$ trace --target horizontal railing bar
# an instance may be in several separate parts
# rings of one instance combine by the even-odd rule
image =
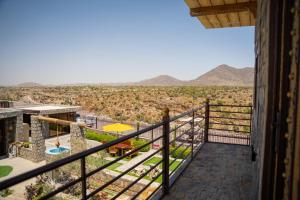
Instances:
[[[205,118],[205,115],[199,115],[195,114],[195,118]]]
[[[246,120],[250,121],[252,119],[248,118],[240,118],[226,117],[212,116],[208,117],[214,119],[223,119],[238,120],[245,120],[246,122]]]
[[[132,197],[132,199],[135,199],[147,188],[157,179],[158,179],[158,177],[162,175],[163,171],[162,171],[152,179],[147,185]],[[159,188],[161,185],[161,184],[157,187]]]
[[[88,198],[94,195],[102,190],[120,178],[129,172],[133,169],[147,160],[151,157],[153,156],[163,149],[164,148],[161,148],[157,150],[147,157],[143,159],[131,167],[126,170],[122,173],[106,183],[95,190],[89,194],[87,195],[87,199]]]
[[[212,128],[208,128],[211,130],[215,130],[224,131],[235,132],[239,133],[237,132],[244,133],[249,133],[250,135],[250,132],[246,131],[239,131],[228,129],[224,129]]]
[[[180,139],[183,135],[188,134],[188,133],[192,128],[193,127],[190,128],[182,133],[182,134],[173,139],[174,140],[169,141],[169,143],[171,143],[178,139],[179,137]]]
[[[177,116],[170,118],[169,122],[172,122],[177,120],[178,119],[188,115],[192,113],[194,111],[192,110],[185,112]]]
[[[192,144],[190,145],[188,145],[181,153],[180,151],[180,156],[182,156],[187,149],[190,148]],[[178,158],[174,158],[174,160],[170,163],[169,164],[170,167],[177,159],[178,161]]]
[[[146,200],[150,199],[162,186],[162,184],[160,184],[147,198]]]
[[[240,136],[235,136],[223,135],[213,134],[209,134],[209,136],[213,136],[220,137],[228,138],[243,139],[248,139],[251,137],[249,136],[244,136],[246,137]]]
[[[192,114],[192,113],[197,111],[205,107],[205,105],[200,106],[198,107],[183,113],[179,115],[175,116],[171,118],[170,118],[169,122],[172,122],[187,115]]]
[[[81,177],[73,181],[66,184],[67,185],[62,186],[59,188],[39,198],[39,200],[50,199],[48,198],[52,197],[57,194],[76,184],[80,182],[80,180],[81,182],[83,178]]]
[[[224,111],[210,110],[210,112],[221,113],[228,113],[232,114],[230,113],[235,114],[248,114],[249,115],[253,113],[249,112],[244,112],[230,111]]]
[[[174,150],[171,150],[173,151],[169,153],[169,155],[173,155],[171,154],[173,153],[180,147],[185,143],[183,142],[181,142],[181,144],[177,146]]]
[[[141,130],[119,138],[110,142],[106,143],[78,153],[71,155],[67,157],[50,163],[44,166],[42,166],[24,173],[19,175],[3,181],[0,185],[0,190],[7,188],[13,185],[15,185],[26,180],[34,177],[40,174],[45,173],[52,170],[60,167],[67,164],[97,152],[122,142],[135,137],[141,134],[152,130],[161,126],[162,126],[163,122],[158,123],[147,128]]]
[[[164,161],[162,160],[160,161],[149,169],[147,172],[145,172],[141,175],[135,180],[125,187],[125,188],[112,198],[112,200],[116,199],[118,197],[131,187],[135,184],[140,180],[143,178],[156,167]]]
[[[250,127],[250,125],[240,124],[231,124],[219,122],[209,122],[209,124],[219,125],[230,126],[239,126],[246,127]]]
[[[119,157],[112,161],[88,173],[87,173],[86,177],[89,177],[100,171],[117,162],[130,155],[147,146],[162,138],[164,136],[159,136],[161,137],[156,138],[153,140],[135,149],[128,153],[124,154],[124,155]]]
[[[225,105],[221,104],[209,104],[209,106],[213,106],[228,107],[254,107],[251,105],[235,105],[223,104]]]
[[[191,122],[192,122],[192,120],[188,120],[190,121],[185,122],[182,124],[170,130],[170,133],[175,132],[173,131],[177,130],[183,126]]]
[[[205,128],[201,127],[197,129],[193,132],[197,132],[201,130],[201,129],[204,130],[204,129]]]
[[[175,174],[175,172],[181,165],[192,152],[189,152],[180,162],[170,174],[170,178],[174,172]]]

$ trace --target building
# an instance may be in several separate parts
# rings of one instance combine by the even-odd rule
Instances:
[[[300,0],[281,1],[263,0],[229,1],[209,0],[185,0],[190,9],[190,15],[198,18],[206,28],[224,28],[246,26],[255,26],[255,76],[253,114],[251,121],[252,131],[250,146],[244,146],[243,151],[252,153],[247,160],[244,156],[242,161],[249,163],[248,167],[251,172],[251,185],[247,185],[246,194],[239,191],[241,177],[236,177],[238,182],[232,182],[234,177],[229,177],[228,182],[222,181],[230,176],[236,176],[242,169],[236,164],[234,169],[227,169],[222,166],[216,169],[217,174],[223,171],[227,172],[231,170],[231,174],[223,174],[210,182],[203,181],[216,166],[212,165],[212,160],[223,159],[222,157],[214,156],[198,164],[202,166],[209,165],[211,166],[201,178],[191,184],[192,180],[199,170],[192,169],[193,174],[186,177],[182,177],[190,168],[195,167],[194,163],[200,157],[194,156],[193,145],[194,140],[192,140],[192,149],[185,166],[180,172],[181,177],[169,173],[169,148],[170,121],[167,108],[162,122],[148,128],[106,144],[59,161],[1,183],[0,189],[4,189],[48,171],[52,169],[56,169],[75,160],[81,161],[81,177],[71,183],[75,184],[81,181],[81,191],[82,199],[87,199],[101,191],[126,173],[121,174],[92,191],[87,190],[87,179],[91,176],[90,172],[86,173],[85,162],[86,157],[98,151],[112,146],[129,138],[135,137],[142,133],[159,127],[163,127],[162,168],[162,182],[160,187],[147,191],[147,199],[153,197],[172,199],[172,195],[179,199],[189,199],[186,197],[203,191],[199,188],[204,187],[203,193],[208,198],[188,198],[192,199],[238,199],[242,196],[246,199],[257,199],[261,200],[278,199],[300,199],[300,65],[299,61],[300,55],[300,29]],[[199,145],[204,147],[199,151],[207,154],[212,152],[202,152],[210,145],[209,136],[209,109],[205,109],[205,128],[204,143]],[[143,177],[139,177],[114,195],[114,199],[125,193]],[[61,187],[50,192],[47,197],[51,197],[67,188]],[[147,189],[148,185],[132,195],[132,199],[138,198],[141,193]],[[238,151],[231,151],[225,158],[236,158]],[[236,198],[228,198],[228,192],[237,193]],[[224,184],[222,189],[217,190],[210,185],[217,186]],[[240,150],[240,146],[231,147],[231,149]],[[214,149],[220,146],[225,144],[214,144]],[[192,135],[195,135],[194,126],[192,126]],[[230,185],[234,191],[226,190]],[[177,189],[184,188],[185,190],[175,191],[177,185]],[[192,110],[189,114],[196,114]],[[227,164],[228,160],[222,160]],[[99,167],[98,172],[103,168]],[[181,117],[187,115],[183,113]]]
[[[23,120],[24,126],[31,127],[31,116],[39,115],[57,119],[59,119],[76,122],[76,113],[81,110],[81,106],[77,106],[55,105],[30,105],[28,106],[22,106],[18,107],[23,113]],[[70,130],[68,126],[64,127],[65,126],[57,126],[54,124],[50,124],[49,127],[49,131],[45,133],[44,137],[46,138],[56,136],[58,131],[58,134],[65,134],[70,133]],[[30,131],[28,134],[30,135]]]
[[[191,16],[197,17],[206,28],[223,28],[255,25],[255,77],[252,127],[253,131],[251,140],[252,146],[253,172],[253,199],[300,199],[300,125],[300,79],[299,52],[300,0],[283,1],[261,0],[236,1],[200,0],[185,0],[190,9]]]
[[[23,136],[22,138],[23,133],[22,126],[22,111],[16,109],[8,108],[0,108],[0,159],[5,158],[9,156],[9,150],[10,144],[11,144],[17,141],[23,141]]]

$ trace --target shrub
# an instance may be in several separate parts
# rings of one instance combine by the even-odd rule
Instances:
[[[186,147],[182,146],[177,149],[175,148],[177,147],[170,147],[170,153],[171,151],[172,153],[171,156],[171,157],[180,159],[184,159],[191,151],[191,149],[189,146],[186,150]],[[176,149],[175,151],[173,150],[175,149]],[[173,153],[172,151],[174,151]]]
[[[30,148],[30,145],[33,143],[29,142],[23,142],[21,145],[21,147],[28,148]]]
[[[133,139],[133,144],[134,148],[138,148],[146,144],[147,142],[146,140],[142,139]],[[150,145],[148,145],[144,147],[139,151],[143,152],[146,152],[150,150]]]
[[[115,136],[103,133],[97,133],[90,130],[87,130],[85,133],[85,137],[88,139],[93,140],[104,143],[106,143],[117,139],[117,137]]]
[[[13,192],[14,191],[8,188],[0,191],[0,196],[2,197],[6,197],[12,194]]]

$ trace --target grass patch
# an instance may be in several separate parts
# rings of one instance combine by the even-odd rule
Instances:
[[[117,162],[118,163],[115,163],[106,168],[113,171],[117,169],[116,168],[120,167],[122,164]]]
[[[90,140],[99,141],[97,142],[105,143],[110,142],[117,139],[118,137],[105,133],[98,133],[91,130],[86,130],[85,135],[86,138]],[[130,139],[132,140],[132,144],[135,149],[140,147],[146,144],[147,142],[146,140],[142,139]],[[143,152],[146,152],[150,150],[150,145],[148,145],[144,147],[139,151]]]
[[[10,174],[13,169],[11,166],[0,166],[0,178],[3,177],[4,177]]]

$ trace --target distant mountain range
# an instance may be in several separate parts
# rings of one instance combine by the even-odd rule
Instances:
[[[249,67],[239,69],[223,64],[215,68],[193,80],[183,81],[167,75],[162,75],[135,83],[137,85],[148,86],[152,85],[153,86],[176,86],[183,85],[216,86],[252,86],[254,82],[254,69]]]
[[[15,86],[19,87],[41,87],[42,85],[38,83],[32,82],[23,82],[25,83],[21,83]]]
[[[131,83],[112,83],[90,84],[86,83],[70,84],[60,85],[63,86],[74,86],[95,85],[114,86],[127,85],[150,86],[253,86],[254,80],[254,68],[249,67],[241,68],[235,68],[224,64],[220,65],[204,74],[195,79],[186,81],[180,80],[168,75],[161,75],[153,78]],[[39,87],[44,85],[32,82],[22,83],[17,85],[17,87]],[[47,85],[50,86],[55,86],[53,85]]]

